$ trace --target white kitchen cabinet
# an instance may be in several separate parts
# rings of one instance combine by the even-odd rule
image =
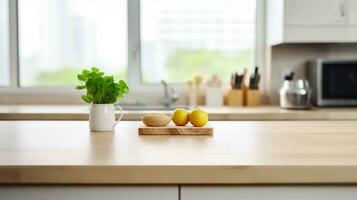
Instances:
[[[331,25],[341,25],[346,23],[346,19],[345,14],[346,16],[345,5],[345,0],[285,0],[285,24],[288,25],[318,26]]]
[[[346,7],[347,9],[348,23],[353,29],[353,26],[357,26],[357,1],[355,0],[347,0]]]
[[[357,0],[267,0],[267,40],[270,45],[285,43],[328,43],[351,42],[357,42],[357,12]]]
[[[179,195],[178,192],[178,186],[0,186],[0,199],[3,200],[69,200],[137,200],[141,199],[150,200],[178,200]]]
[[[246,200],[317,200],[355,200],[357,196],[357,186],[181,186],[181,200],[195,200],[199,199],[210,200],[235,200],[239,199]]]

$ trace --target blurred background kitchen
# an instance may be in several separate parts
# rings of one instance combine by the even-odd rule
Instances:
[[[233,106],[238,107],[251,107],[275,105],[290,109],[309,109],[312,104],[316,106],[357,106],[357,15],[353,12],[357,6],[357,2],[353,0],[199,0],[192,1],[186,0],[89,0],[0,0],[0,104],[80,104],[79,92],[73,89],[78,82],[75,75],[85,68],[96,66],[118,78],[126,80],[131,88],[130,94],[118,103],[127,109],[146,109],[150,108],[205,105],[209,107]]]

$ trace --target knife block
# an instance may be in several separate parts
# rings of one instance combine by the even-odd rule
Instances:
[[[233,89],[232,89],[228,91],[227,98],[227,105],[230,106],[241,106],[245,105],[242,103],[244,103],[243,98],[243,90]]]
[[[260,91],[257,89],[249,89],[248,91],[247,89],[246,98],[246,105],[249,106],[257,106],[261,105],[261,98]]]

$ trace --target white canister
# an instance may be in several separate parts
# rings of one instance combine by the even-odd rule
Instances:
[[[206,87],[206,105],[210,107],[219,107],[224,105],[224,92],[222,88],[220,87]]]
[[[123,111],[121,107],[119,105],[118,108],[119,108],[121,113],[119,118],[116,122],[115,117],[115,109],[114,104],[92,104],[90,110],[89,118],[89,122],[90,130],[94,132],[104,132],[113,131],[118,122],[122,119],[123,115]]]

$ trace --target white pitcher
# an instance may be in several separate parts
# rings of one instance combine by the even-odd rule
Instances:
[[[114,130],[114,128],[122,118],[123,116],[123,111],[121,107],[119,105],[118,108],[119,108],[121,113],[119,118],[116,122],[115,117],[115,109],[114,104],[92,104],[90,110],[89,118],[89,122],[90,130],[94,132],[109,132]]]

